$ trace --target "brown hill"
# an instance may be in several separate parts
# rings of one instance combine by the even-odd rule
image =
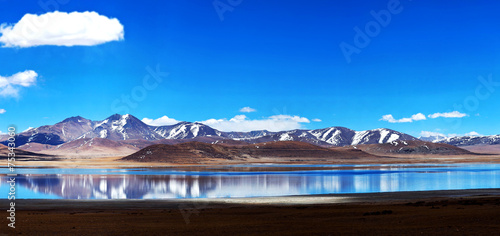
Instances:
[[[99,138],[82,138],[66,143],[56,146],[53,148],[42,151],[40,152],[47,154],[63,156],[85,156],[89,157],[104,156],[119,156],[128,155],[140,149],[132,145],[111,140],[107,139]]]
[[[151,141],[152,140],[142,140],[138,139],[118,141],[120,143],[127,144],[131,145],[140,149],[153,145],[158,144],[165,144],[172,145],[189,142],[201,142],[210,144],[220,144],[224,145],[229,146],[248,145],[249,143],[242,141],[221,138],[219,137],[198,137],[190,139],[163,139]]]
[[[42,152],[47,150],[52,149],[57,147],[57,145],[53,145],[37,143],[27,143],[19,147],[19,149],[32,152]]]
[[[27,159],[27,158],[32,159],[45,158],[49,158],[53,156],[49,155],[37,153],[27,151],[16,148],[14,152],[15,154],[15,159]],[[8,153],[11,151],[5,145],[1,144],[0,145],[0,159],[7,159],[8,157]]]
[[[474,153],[464,149],[454,146],[447,144],[427,142],[418,140],[406,141],[398,141],[400,140],[389,143],[381,144],[369,144],[352,146],[354,147],[368,153],[378,155],[392,155],[390,154],[403,155],[411,154],[420,155],[432,155],[430,154],[439,155],[473,155]]]
[[[359,150],[348,148],[326,148],[303,142],[293,141],[274,141],[272,142],[261,143],[243,146],[239,148],[242,154],[253,157],[283,157],[318,158],[347,158],[372,157],[374,156]]]
[[[140,150],[135,153],[125,157],[121,160],[129,160],[143,162],[186,162],[195,161],[201,158],[232,159],[238,157],[232,153],[228,148],[220,145],[216,145],[198,142],[188,142],[174,145],[164,144],[158,144],[152,145]]]
[[[231,160],[243,158],[323,158],[327,159],[332,158],[344,159],[347,158],[351,159],[355,158],[368,157],[378,158],[377,157],[359,150],[344,148],[329,149],[306,143],[294,141],[283,141],[279,142],[272,142],[246,145],[232,146],[217,144],[210,144],[198,142],[190,142],[172,145],[160,144],[149,146],[131,155],[122,158],[122,160],[127,160],[143,162],[195,162],[204,159],[226,159]]]
[[[222,140],[217,140],[211,143],[214,144],[218,144],[228,146],[240,146],[249,145],[249,143],[244,141],[239,140],[227,139],[220,139]]]

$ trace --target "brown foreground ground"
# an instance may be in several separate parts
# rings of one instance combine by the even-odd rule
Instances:
[[[7,219],[3,217],[0,235],[154,235],[496,235],[500,234],[500,189],[467,190],[358,194],[284,197],[199,200],[155,200],[151,201],[135,200],[86,201],[74,200],[16,200],[16,229],[7,228]],[[0,200],[1,208],[4,212],[8,205],[8,200]]]

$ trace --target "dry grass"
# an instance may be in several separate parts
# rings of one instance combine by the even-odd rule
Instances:
[[[452,234],[465,235],[494,235],[500,233],[500,198],[489,190],[465,190],[463,191],[437,191],[392,193],[393,198],[383,194],[364,194],[343,196],[344,201],[338,202],[339,196],[322,196],[320,201],[314,201],[313,197],[306,197],[306,201],[301,201],[301,197],[278,197],[274,203],[245,202],[245,199],[239,199],[240,203],[204,202],[178,200],[164,201],[91,201],[65,200],[20,200],[16,202],[16,230],[6,226],[0,228],[0,233],[27,235],[192,235],[448,235]],[[9,202],[0,200],[1,206],[7,206]],[[283,204],[288,198],[292,203]]]

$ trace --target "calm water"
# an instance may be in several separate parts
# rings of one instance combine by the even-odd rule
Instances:
[[[412,165],[330,165],[265,165],[265,167],[286,167],[287,171],[259,171],[259,166],[237,166],[241,167],[254,167],[255,171],[240,172],[214,171],[187,171],[168,169],[92,169],[20,168],[16,169],[16,198],[62,199],[149,199],[194,198],[246,197],[269,196],[304,195],[342,193],[356,193],[435,190],[494,188],[500,188],[500,164],[482,164],[460,165],[428,165],[424,166]],[[0,168],[1,181],[0,190],[0,198],[6,198],[10,188],[7,183],[7,168]],[[334,168],[343,167],[348,169],[292,171],[300,167],[330,167]]]

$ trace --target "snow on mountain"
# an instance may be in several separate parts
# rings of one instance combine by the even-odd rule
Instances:
[[[96,122],[92,130],[82,135],[77,138],[93,138],[97,137],[101,138],[105,138],[116,141],[123,140],[139,139],[148,140],[158,140],[162,137],[152,130],[150,126],[147,125],[135,117],[129,114],[123,115],[115,114],[100,122]]]
[[[309,130],[292,130],[288,131],[272,132],[268,135],[261,136],[259,135],[254,138],[239,139],[246,142],[253,143],[257,143],[277,141],[296,141],[305,142],[318,145],[329,145],[328,143],[318,140],[315,136],[311,134]]]
[[[500,135],[492,135],[490,136],[471,136],[451,137],[447,138],[437,141],[440,143],[444,143],[456,146],[462,146],[483,145],[491,145],[500,144]]]
[[[341,127],[329,127],[331,128],[327,128],[314,130],[309,131],[309,133],[316,137],[319,140],[327,143],[332,145],[339,146],[351,145],[356,132],[353,130],[347,128]]]
[[[282,133],[284,134],[280,134],[279,137],[278,141],[292,141],[293,139],[294,138],[287,133]]]
[[[388,129],[382,128],[377,129],[364,131],[356,132],[353,138],[352,145],[365,144],[377,144],[390,143],[397,140],[417,140],[416,138],[406,134],[396,131]]]
[[[256,130],[258,131],[242,132],[224,132],[223,135],[224,137],[236,140],[253,139],[259,138],[270,135],[274,134],[277,132],[272,132],[265,130]]]
[[[447,138],[447,136],[443,135],[435,134],[437,135],[423,136],[418,137],[418,139],[422,140],[422,141],[439,142]]]
[[[154,132],[160,136],[165,139],[190,139],[203,136],[221,136],[223,133],[206,125],[200,123],[180,122],[180,123],[173,125],[156,127],[152,127]]]
[[[256,138],[247,138],[242,140],[253,143],[275,141],[299,141],[319,145],[341,146],[363,144],[389,143],[398,140],[417,140],[417,139],[409,135],[389,129],[379,129],[363,131],[358,132],[344,127],[331,127],[327,128],[314,130],[297,130],[276,132],[272,134]]]

